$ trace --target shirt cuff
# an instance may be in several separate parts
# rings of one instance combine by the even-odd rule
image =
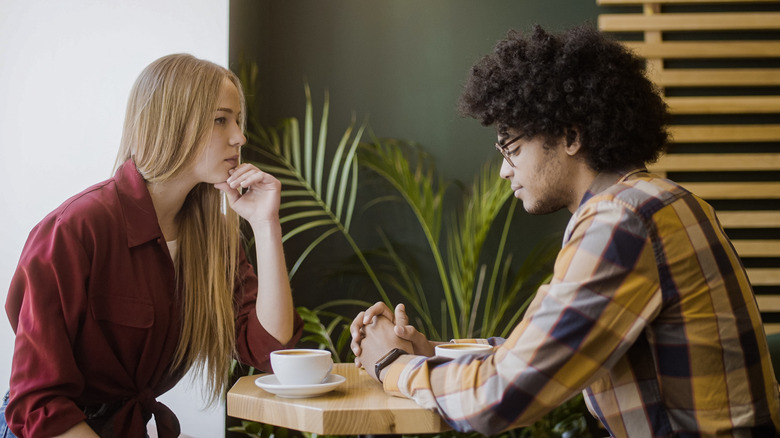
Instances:
[[[410,354],[401,356],[385,368],[386,372],[383,382],[383,388],[388,394],[399,397],[406,397],[400,387],[400,381],[402,374],[406,367],[410,364],[416,365],[422,360],[428,359],[424,356],[417,356]]]

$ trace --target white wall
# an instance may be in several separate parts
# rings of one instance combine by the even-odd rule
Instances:
[[[186,52],[226,66],[228,56],[228,0],[0,0],[0,176],[2,183],[0,194],[0,301],[4,304],[11,277],[28,232],[36,223],[68,197],[110,176],[120,136],[127,95],[134,79],[149,62],[167,53]],[[186,378],[179,386],[161,399],[177,413],[185,434],[200,438],[224,436],[223,410],[218,408],[202,413],[198,391],[188,391]],[[5,392],[8,385],[14,335],[3,313],[0,319],[0,391]]]

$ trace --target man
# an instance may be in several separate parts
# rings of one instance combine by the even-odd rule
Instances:
[[[657,159],[667,141],[665,104],[645,75],[643,61],[591,28],[579,27],[555,36],[537,27],[527,36],[513,31],[473,68],[461,99],[462,112],[498,129],[498,149],[505,159],[500,172],[530,214],[547,214],[566,207],[572,214],[550,284],[541,287],[523,319],[507,339],[486,340],[495,346],[492,354],[449,360],[433,356],[433,344],[409,324],[402,305],[393,312],[380,302],[356,317],[351,328],[356,362],[383,383],[386,392],[410,398],[438,412],[457,430],[492,434],[508,428],[530,424],[583,389],[589,409],[613,436],[650,437],[689,436],[777,436],[780,425],[780,398],[759,313],[745,270],[709,205],[675,183],[647,173],[644,165]]]

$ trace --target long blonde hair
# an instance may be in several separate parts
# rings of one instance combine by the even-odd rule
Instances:
[[[233,292],[236,279],[240,239],[238,214],[226,206],[223,194],[208,183],[200,183],[189,193],[179,214],[178,255],[176,266],[177,282],[183,289],[181,335],[171,370],[195,370],[206,379],[204,394],[210,403],[218,400],[227,385],[231,359],[235,351],[235,322]],[[133,86],[129,97],[120,148],[115,167],[132,157],[140,173],[148,183],[161,182],[177,176],[202,153],[211,135],[221,85],[226,77],[236,86],[240,97],[242,131],[245,126],[245,102],[240,82],[231,71],[213,63],[183,53],[159,58],[144,69]]]

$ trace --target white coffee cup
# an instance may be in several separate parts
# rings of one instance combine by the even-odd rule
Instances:
[[[484,354],[492,352],[493,347],[491,345],[471,343],[448,343],[444,344],[435,345],[435,354],[439,356],[456,359],[463,356]]]
[[[282,385],[309,385],[322,383],[329,375],[332,369],[333,365],[332,357],[330,352],[326,350],[308,349],[289,349],[285,350],[279,350],[272,352],[270,356],[272,368],[277,379]]]

